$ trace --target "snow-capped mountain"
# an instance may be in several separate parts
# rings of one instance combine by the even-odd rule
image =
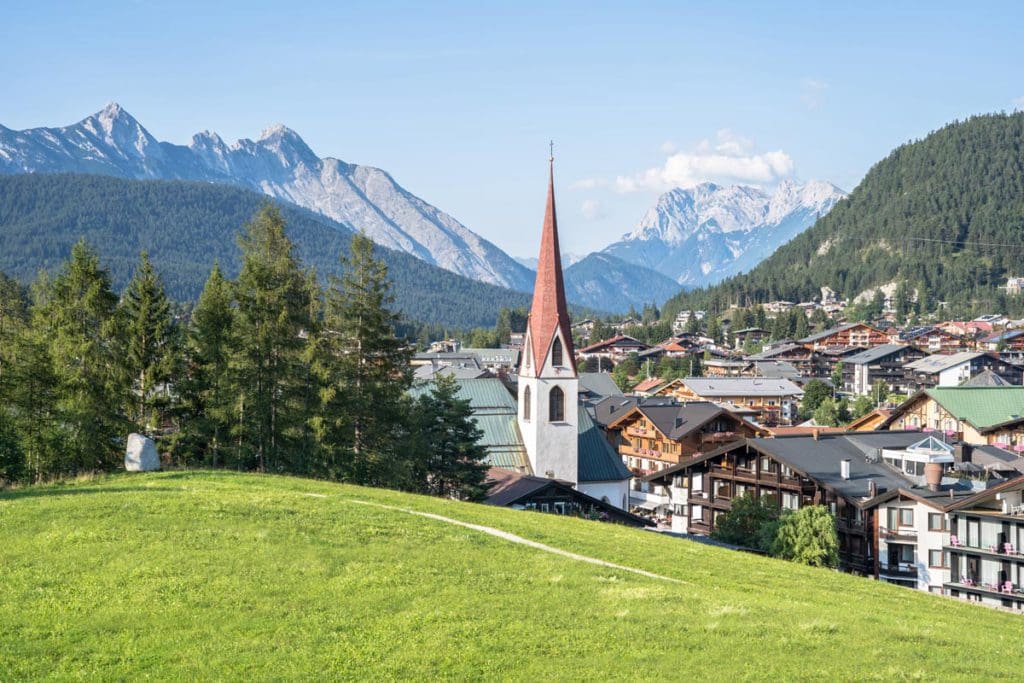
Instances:
[[[31,172],[48,173],[73,172],[99,174],[138,179],[189,179],[233,184],[256,189],[267,195],[293,203],[367,233],[377,243],[415,255],[425,261],[477,280],[525,291],[532,289],[533,273],[490,242],[478,236],[449,215],[402,188],[385,170],[347,163],[333,158],[319,158],[294,131],[280,125],[266,129],[256,141],[244,139],[229,145],[213,132],[197,133],[188,147],[158,141],[121,106],[112,103],[96,114],[70,126],[16,131],[0,126],[0,173],[10,174]]]
[[[563,252],[561,254],[561,263],[564,270],[581,261],[586,258],[587,254],[582,254]],[[537,257],[512,257],[519,263],[525,267],[535,271],[539,262]]]
[[[842,190],[828,182],[812,181],[801,185],[787,179],[771,193],[749,186],[720,186],[713,183],[704,183],[688,189],[674,189],[660,196],[655,206],[646,212],[634,230],[603,250],[623,260],[655,270],[686,286],[701,286],[715,283],[731,275],[748,270],[812,224],[846,195]]]

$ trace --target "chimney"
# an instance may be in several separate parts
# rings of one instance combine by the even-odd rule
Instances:
[[[816,427],[812,429],[812,434],[814,442],[815,441],[819,441],[820,435],[820,428]]]
[[[840,472],[842,479],[846,480],[850,480],[850,473],[851,459],[847,458],[841,461],[840,466]]]
[[[878,494],[876,482],[872,479],[873,480],[869,480],[868,485],[869,498],[875,498]]]
[[[939,490],[943,473],[943,467],[941,463],[930,462],[925,464],[924,474],[926,485],[930,491],[937,491]]]

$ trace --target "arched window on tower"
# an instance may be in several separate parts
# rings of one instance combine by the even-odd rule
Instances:
[[[552,366],[562,366],[563,362],[563,347],[560,338],[556,336],[552,348],[551,352]]]
[[[530,386],[527,386],[524,391],[523,396],[523,411],[522,416],[524,420],[530,420],[531,404],[531,390]]]
[[[565,418],[565,399],[564,394],[561,388],[556,386],[549,392],[549,422],[562,422]]]

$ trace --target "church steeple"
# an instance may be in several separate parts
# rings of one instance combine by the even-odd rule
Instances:
[[[532,368],[539,373],[544,366],[556,337],[556,332],[560,332],[560,343],[563,347],[563,364],[575,374],[575,364],[570,323],[565,295],[559,245],[553,181],[553,154],[549,159],[549,181],[546,207],[532,303],[528,324],[529,347],[524,352],[531,354]]]

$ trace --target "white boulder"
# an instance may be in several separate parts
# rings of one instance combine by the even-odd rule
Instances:
[[[128,436],[125,460],[125,467],[127,471],[134,472],[156,471],[160,469],[160,461],[154,441],[141,434],[132,433]]]

